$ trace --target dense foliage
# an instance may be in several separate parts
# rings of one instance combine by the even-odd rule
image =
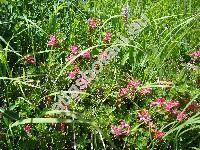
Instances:
[[[0,0],[0,120],[0,149],[126,149],[200,149],[200,114],[199,110],[200,96],[200,73],[199,69],[200,51],[200,33],[199,26],[200,16],[199,12],[200,4],[197,0],[174,0],[145,1],[133,0],[125,1],[115,0],[94,1],[88,0],[72,0],[68,1],[60,0],[35,0],[31,1],[23,0]],[[74,84],[78,89],[73,90]],[[86,72],[90,74],[90,80]]]

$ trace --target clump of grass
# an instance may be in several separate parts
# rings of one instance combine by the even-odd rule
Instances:
[[[161,1],[155,2],[133,1],[125,3],[117,0],[113,1],[109,0],[101,2],[97,1],[54,1],[33,1],[29,2],[15,1],[6,1],[1,4],[0,17],[4,19],[0,21],[0,113],[0,127],[0,143],[3,149],[24,149],[28,146],[32,149],[44,149],[48,148],[61,149],[147,149],[181,149],[199,147],[199,134],[199,109],[199,29],[199,3],[195,1]],[[67,91],[81,76],[80,71],[90,70],[100,54],[107,56],[106,51],[114,47],[118,47],[119,51],[114,58],[110,57],[109,63],[103,65],[102,70],[88,83],[88,87],[78,92]],[[66,110],[53,110],[53,105],[58,102]],[[78,94],[81,98],[77,101],[65,94]]]

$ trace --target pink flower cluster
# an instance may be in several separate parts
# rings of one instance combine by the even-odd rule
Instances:
[[[191,56],[196,57],[200,57],[200,50],[192,53],[191,52]]]
[[[24,127],[23,128],[26,133],[29,133],[32,127],[30,124],[24,124]]]
[[[176,115],[177,120],[180,121],[182,121],[185,117],[186,119],[186,111],[180,111],[176,109],[172,109],[175,107],[181,106],[180,105],[179,101],[175,101],[169,100],[171,101],[166,101],[165,98],[161,97],[159,98],[158,98],[153,102],[150,104],[150,107],[158,105],[162,106],[166,111],[170,111],[175,115]]]
[[[73,71],[69,72],[68,77],[72,79],[73,79],[77,76],[76,75],[80,73],[80,68],[77,66],[75,66]]]
[[[132,80],[127,84],[127,86],[120,89],[119,90],[119,96],[123,96],[127,94],[128,94],[129,90],[131,90],[131,88],[134,88],[135,91],[139,86],[140,85],[140,81]]]
[[[105,37],[104,35],[103,41],[106,42],[110,40],[111,38],[111,32],[105,32]]]
[[[127,86],[120,89],[119,92],[119,96],[123,96],[127,94],[128,94],[129,91],[133,92],[130,94],[133,95],[134,95],[136,90],[137,92],[140,85],[141,85],[140,81],[136,80],[131,80],[127,85]],[[144,95],[152,92],[152,87],[147,87],[149,86],[143,88],[138,92],[142,95]]]
[[[145,88],[144,88],[140,91],[141,95],[145,95],[146,94],[151,93],[152,89],[151,87],[147,87]]]
[[[53,46],[57,44],[57,39],[55,35],[50,35],[50,37],[47,45],[49,46]]]
[[[156,99],[157,100],[153,102],[149,105],[152,107],[153,106],[159,105],[163,106],[166,111],[170,111],[173,107],[177,106],[177,108],[180,104],[179,101],[171,101],[173,100],[169,101],[165,101],[165,98],[161,97],[160,97]]]
[[[70,50],[72,54],[77,54],[78,48],[78,46],[74,44],[70,46]]]
[[[90,51],[82,51],[81,54],[83,58],[89,58],[90,56]]]
[[[66,61],[71,61],[73,58],[78,52],[79,47],[75,44],[71,44],[73,45],[70,45],[70,49],[71,53],[66,57]],[[77,76],[76,75],[80,73],[80,68],[78,67],[76,62],[75,61],[71,62],[75,65],[73,71],[69,72],[68,75],[69,78],[73,79]],[[90,56],[90,51],[82,51],[81,54],[83,58],[89,58]]]
[[[122,120],[118,122],[118,125],[111,125],[111,132],[116,136],[122,136],[123,135],[128,136],[130,133],[130,125],[128,124],[123,120]]]
[[[148,123],[151,119],[151,118],[149,114],[148,110],[144,109],[145,110],[139,110],[138,112],[138,116],[140,120],[146,122],[144,123]]]
[[[154,139],[159,139],[165,135],[165,133],[159,130],[158,130],[156,131],[155,132]]]
[[[97,21],[93,18],[89,18],[88,21],[89,26],[92,28],[96,28],[97,24]]]
[[[187,110],[194,110],[198,108],[199,108],[199,104],[195,101],[193,101],[187,108]]]

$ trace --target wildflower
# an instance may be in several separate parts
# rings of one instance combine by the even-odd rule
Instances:
[[[165,134],[165,133],[158,130],[158,131],[155,132],[155,134],[154,139],[158,139],[164,136]]]
[[[111,125],[111,131],[114,135],[115,133],[115,136],[119,136],[123,133],[122,132],[121,128],[120,128],[115,125]]]
[[[186,116],[187,115],[185,111],[183,111],[177,114],[177,119],[178,121],[182,121]]]
[[[128,87],[134,87],[136,90],[140,85],[140,81],[132,80],[128,83]]]
[[[69,72],[68,77],[72,79],[74,79],[76,75],[76,72],[72,71],[73,72]]]
[[[124,5],[124,7],[122,9],[122,14],[124,17],[125,22],[129,21],[128,20],[128,14],[129,10],[128,9],[128,5]]]
[[[175,106],[179,106],[180,105],[178,101],[174,102],[175,101],[167,101],[169,102],[165,102],[164,105],[165,110],[168,111]]]
[[[70,47],[70,51],[73,53],[71,54],[77,54],[78,46],[74,44],[75,45],[71,45]]]
[[[74,71],[75,73],[79,74],[80,72],[80,68],[77,66],[75,66]]]
[[[200,49],[199,51],[193,52],[191,55],[191,56],[196,57],[200,57]]]
[[[29,133],[32,127],[31,125],[27,124],[25,124],[23,128],[26,133]]]
[[[122,120],[118,122],[118,125],[111,125],[111,131],[114,135],[115,133],[115,136],[126,135],[126,136],[130,134],[130,125],[129,125],[123,120]]]
[[[105,37],[104,35],[103,41],[106,42],[110,40],[111,38],[111,33],[109,32],[105,32]]]
[[[130,126],[123,120],[122,120],[118,122],[120,123],[118,124],[120,124],[122,128],[126,128]]]
[[[96,28],[97,24],[96,20],[93,18],[89,18],[88,21],[89,26],[92,28]]]
[[[146,123],[150,121],[151,120],[148,110],[142,110],[138,111],[138,116],[140,119],[141,120],[145,122]]]
[[[57,39],[55,35],[51,35],[50,37],[47,45],[50,46],[56,45],[57,43]]]
[[[176,109],[175,109],[171,111],[173,112],[172,113],[176,115],[180,112]]]
[[[65,128],[65,124],[63,123],[61,123],[60,126],[61,131],[64,132]]]
[[[186,108],[189,110],[193,110],[198,108],[199,106],[197,102],[195,101],[194,101]]]
[[[25,55],[24,58],[27,62],[32,64],[36,64],[36,60],[35,59],[32,55],[28,54],[29,55]]]
[[[81,55],[83,56],[81,57],[88,58],[90,57],[90,51],[82,51]]]
[[[99,55],[101,59],[105,59],[108,55],[108,52],[106,51],[102,51]]]
[[[151,93],[152,89],[151,87],[147,87],[145,88],[144,88],[140,91],[141,95],[144,95],[148,93]]]
[[[155,101],[150,104],[150,106],[160,105],[164,103],[165,102],[165,98],[161,97],[159,98]]]
[[[119,95],[122,96],[126,95],[128,93],[129,89],[127,88],[121,88],[119,91]]]
[[[68,56],[67,56],[66,60],[69,61],[73,59],[73,55],[71,54]]]

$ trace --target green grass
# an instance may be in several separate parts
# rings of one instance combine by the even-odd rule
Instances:
[[[164,97],[168,100],[172,99],[180,102],[179,110],[184,111],[193,101],[199,102],[199,80],[200,75],[199,66],[199,58],[195,59],[189,55],[200,48],[200,31],[199,27],[200,15],[200,3],[196,0],[173,1],[169,0],[146,1],[130,0],[125,2],[117,0],[107,0],[101,1],[93,0],[79,1],[75,0],[65,1],[50,0],[46,1],[24,1],[7,1],[0,4],[0,111],[3,115],[0,121],[0,144],[3,149],[44,149],[52,147],[54,149],[141,149],[198,149],[200,138],[200,122],[199,109],[187,111],[187,118],[180,122],[170,113],[160,107],[150,108],[149,104],[159,97]],[[76,43],[79,47],[79,53],[74,59],[83,71],[91,69],[94,61],[92,57],[107,48],[117,46],[120,50],[117,56],[107,64],[103,66],[102,71],[91,81],[86,90],[81,91],[81,98],[78,102],[64,98],[70,105],[69,113],[52,109],[52,105],[58,101],[58,96],[63,95],[75,81],[67,77],[64,73],[73,69],[72,61],[64,60],[70,53],[69,46]],[[138,90],[146,86],[150,86],[154,89],[150,94],[142,96],[137,92],[133,98],[129,95],[120,97],[118,93],[120,88],[125,87],[130,78],[142,81]],[[154,131],[138,118],[137,110],[148,109],[158,130],[162,128],[165,135],[162,139],[154,140]],[[115,137],[111,132],[110,125],[118,124],[118,120],[124,120],[132,127],[129,136]],[[58,36],[59,45],[51,47],[46,46],[49,36],[54,34]],[[97,19],[97,28],[90,32],[87,21],[91,17]],[[128,23],[124,22],[122,8],[126,3],[129,7]],[[23,57],[29,53],[37,60],[35,65],[26,62]],[[106,44],[102,41],[105,31],[112,32],[112,39]],[[82,59],[80,50],[90,50],[92,55],[90,59]],[[32,125],[31,133],[26,133],[23,128],[28,123]],[[61,130],[60,123],[65,123],[65,130]],[[141,26],[137,29],[133,28],[138,22]],[[53,127],[52,123],[56,123],[57,127]]]

